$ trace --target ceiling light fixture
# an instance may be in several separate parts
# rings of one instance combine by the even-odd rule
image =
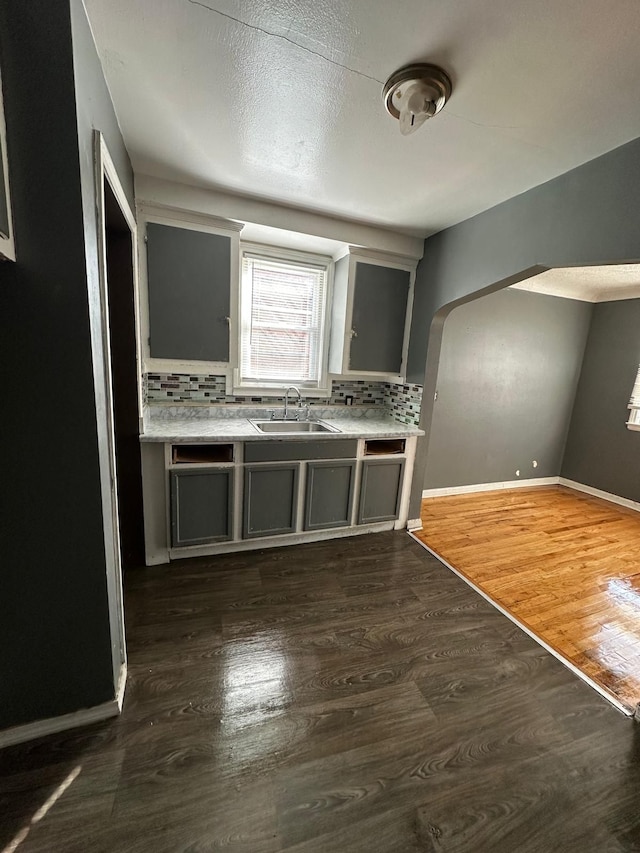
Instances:
[[[449,77],[441,68],[428,64],[410,64],[396,71],[386,82],[383,89],[383,99],[387,112],[400,123],[400,130],[403,135],[409,135],[419,128],[425,121],[438,113],[451,95],[452,85]]]

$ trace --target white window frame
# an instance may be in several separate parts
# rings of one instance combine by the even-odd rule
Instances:
[[[317,388],[304,387],[300,389],[304,398],[328,398],[331,394],[331,385],[328,368],[332,297],[333,293],[333,261],[331,257],[270,246],[250,243],[241,243],[237,313],[238,319],[238,348],[237,365],[233,373],[233,393],[239,396],[281,397],[288,386],[296,384],[295,380],[283,380],[277,384],[273,383],[243,383],[241,375],[242,355],[243,292],[242,269],[245,254],[286,262],[326,267],[326,282],[322,337],[321,342],[322,349],[320,363],[320,375]]]
[[[632,391],[630,401],[628,405],[630,412],[627,424],[628,429],[636,431],[640,431],[640,366],[638,370]]]

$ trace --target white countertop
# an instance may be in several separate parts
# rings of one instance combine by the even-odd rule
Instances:
[[[285,433],[262,433],[248,419],[269,419],[251,410],[244,418],[228,410],[221,416],[216,417],[212,410],[202,413],[177,411],[168,416],[165,410],[156,414],[152,412],[145,417],[143,432],[140,437],[141,441],[170,443],[220,441],[265,441],[282,440],[293,441],[326,440],[345,438],[393,438],[425,435],[418,427],[403,425],[388,415],[379,415],[368,408],[365,414],[361,412],[345,415],[329,412],[327,417],[312,412],[311,420],[319,419],[338,430],[337,432]],[[321,414],[328,413],[325,408]]]

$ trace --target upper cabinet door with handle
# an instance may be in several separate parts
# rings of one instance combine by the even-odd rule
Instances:
[[[353,298],[349,368],[352,371],[372,372],[388,374],[400,374],[402,369],[403,346],[405,335],[405,323],[411,276],[410,271],[357,261],[356,265]]]
[[[149,319],[149,353],[152,358],[188,361],[228,362],[230,357],[230,336],[232,253],[232,240],[230,236],[148,221],[146,233],[147,272]]]

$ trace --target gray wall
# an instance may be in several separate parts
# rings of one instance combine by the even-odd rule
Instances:
[[[418,518],[428,438],[431,427],[443,319],[457,301],[466,301],[474,294],[488,293],[545,267],[640,260],[640,233],[637,224],[640,219],[640,140],[635,140],[584,165],[425,240],[425,253],[417,272],[409,356],[409,382],[425,382],[421,424],[428,437],[419,443],[409,517]]]
[[[559,475],[592,309],[592,304],[516,290],[504,290],[455,308],[445,321],[437,384],[438,398],[435,404],[424,481],[424,489],[515,480],[518,468],[522,479]],[[539,462],[533,469],[532,460]]]
[[[3,487],[0,507],[2,554],[2,593],[0,597],[0,681],[1,685],[0,728],[66,713],[113,698],[99,458],[99,425],[97,419],[90,316],[96,298],[88,293],[87,269],[94,252],[84,245],[92,223],[83,219],[83,203],[89,205],[89,140],[83,137],[78,147],[78,121],[90,120],[84,106],[96,96],[90,110],[104,108],[103,92],[91,89],[97,70],[92,58],[75,73],[88,75],[79,114],[76,109],[69,0],[5,0],[0,6],[0,43],[18,263],[0,264],[0,367],[3,389],[11,389],[11,399],[5,399],[0,425],[3,453]],[[74,0],[74,18],[80,13],[80,4]],[[112,131],[116,119],[107,115]]]
[[[595,305],[574,407],[562,470],[563,477],[636,501],[640,501],[640,433],[628,430],[625,425],[629,413],[627,407],[640,358],[640,299]]]

